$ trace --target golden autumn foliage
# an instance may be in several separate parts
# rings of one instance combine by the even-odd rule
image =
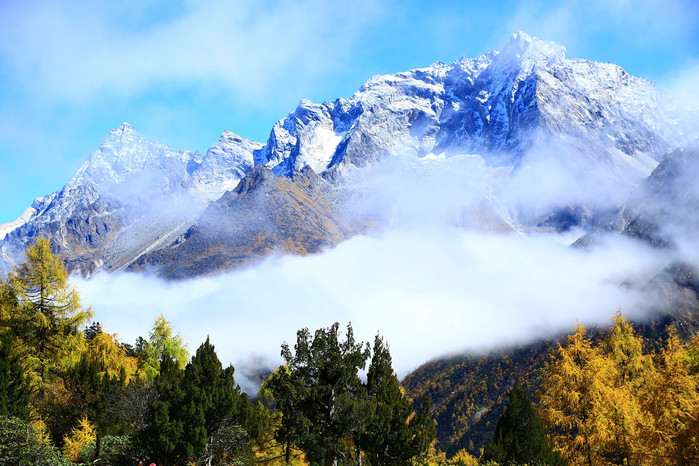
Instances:
[[[96,436],[96,431],[94,426],[86,417],[82,417],[79,422],[79,424],[72,429],[69,435],[66,435],[64,439],[64,454],[70,461],[78,462],[80,453],[86,445],[95,440]]]
[[[544,373],[539,410],[557,447],[570,464],[592,465],[613,464],[699,464],[699,399],[698,374],[692,371],[696,349],[699,345],[699,336],[688,347],[682,344],[674,331],[670,329],[669,336],[659,351],[653,351],[635,331],[627,319],[617,313],[613,325],[596,345],[588,338],[584,327],[579,324],[565,345],[559,345]]]
[[[540,401],[542,418],[553,432],[554,442],[561,448],[563,456],[570,462],[582,464],[597,464],[600,455],[599,446],[603,441],[604,433],[597,411],[613,379],[613,371],[608,361],[601,357],[587,336],[584,326],[578,325],[574,334],[569,337],[567,345],[559,345],[554,361],[549,365]]]
[[[128,383],[132,381],[137,377],[138,369],[138,359],[127,355],[127,350],[119,345],[116,334],[111,335],[103,331],[96,334],[92,339],[87,341],[84,351],[84,355],[93,363],[97,365],[100,369],[100,376],[116,379],[124,378],[123,382]]]
[[[277,413],[267,419],[268,428],[264,430],[260,436],[254,443],[252,449],[255,463],[276,466],[289,465],[296,466],[305,466],[309,464],[303,452],[293,445],[277,441],[275,437],[276,430],[280,428],[281,422],[281,416]],[[261,391],[264,392],[264,385]]]
[[[412,459],[411,466],[438,466],[447,464],[446,454],[437,450],[436,446],[438,441],[434,440],[427,451],[421,455],[417,457]]]
[[[699,424],[697,418],[699,414],[699,393],[697,389],[697,377],[690,374],[687,362],[687,350],[681,343],[675,332],[671,332],[666,344],[656,356],[656,368],[649,375],[640,393],[640,402],[645,416],[640,421],[640,434],[643,453],[649,462],[657,464],[699,464]]]
[[[477,466],[479,463],[478,459],[471,455],[466,450],[462,449],[463,450],[458,451],[454,456],[447,461],[447,464],[451,466]]]
[[[64,370],[78,360],[84,340],[80,329],[92,315],[92,311],[81,306],[79,295],[67,281],[68,275],[60,256],[52,254],[49,240],[41,238],[27,248],[25,262],[14,268],[7,278],[0,281],[0,332],[11,341],[16,352],[22,355],[26,373],[34,389],[41,392],[46,382],[50,380],[50,374]]]

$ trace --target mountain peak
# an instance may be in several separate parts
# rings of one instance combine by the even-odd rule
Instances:
[[[566,48],[552,41],[546,41],[529,35],[521,31],[512,35],[509,40],[501,50],[498,55],[498,61],[512,66],[516,66],[520,68],[522,72],[529,73],[535,65],[546,66],[555,63],[562,63],[565,59],[565,54]]]
[[[218,143],[235,142],[242,143],[244,139],[239,135],[233,132],[228,130],[224,130],[219,139]]]
[[[128,141],[130,142],[136,139],[140,139],[140,135],[135,129],[135,128],[125,121],[124,123],[109,132],[102,143],[102,147],[115,145],[123,143]]]
[[[119,134],[136,132],[135,128],[127,122],[123,122],[121,125],[111,131],[110,132],[110,133]]]
[[[509,42],[515,42],[525,44],[531,44],[534,40],[538,40],[529,35],[523,31],[519,31],[511,35]]]

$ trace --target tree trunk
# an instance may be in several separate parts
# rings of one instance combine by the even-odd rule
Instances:
[[[95,452],[94,459],[95,461],[99,459],[101,451],[101,437],[99,425],[97,425],[96,431],[95,448]]]

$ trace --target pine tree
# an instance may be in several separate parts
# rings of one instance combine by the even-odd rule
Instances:
[[[493,461],[500,465],[519,464],[542,465],[551,465],[562,464],[562,459],[552,448],[541,421],[530,399],[517,380],[508,394],[508,402],[497,423],[493,438],[486,443],[481,460],[485,462]]]
[[[182,372],[174,358],[166,354],[160,362],[160,370],[154,381],[156,400],[148,410],[145,428],[142,433],[143,445],[156,463],[173,464],[194,462],[208,464],[221,464],[225,459],[247,454],[248,441],[254,432],[254,423],[250,422],[253,410],[246,395],[242,394],[233,377],[234,367],[223,368],[208,337]]]
[[[235,383],[233,365],[224,370],[207,336],[207,339],[197,350],[191,361],[186,365],[183,382],[183,400],[182,419],[184,428],[183,439],[185,456],[191,460],[203,459],[206,464],[215,464],[221,461],[225,454],[233,453],[236,448],[241,447],[248,438],[245,428],[249,411],[249,403],[246,395],[241,395],[239,387]]]
[[[145,422],[146,426],[138,437],[141,443],[141,448],[149,454],[150,460],[158,464],[179,464],[187,462],[180,445],[184,430],[184,426],[181,416],[184,393],[182,388],[184,373],[178,366],[177,362],[169,355],[165,355],[159,363],[159,372],[153,383],[155,394],[155,401],[147,410]]]
[[[426,424],[423,417],[415,416],[412,405],[403,392],[392,367],[392,359],[388,348],[378,334],[375,339],[372,358],[367,375],[367,391],[369,398],[370,415],[366,422],[364,431],[357,441],[373,466],[407,464],[411,458],[426,451],[434,438],[435,432],[432,419],[428,418]]]
[[[31,390],[28,382],[24,375],[24,370],[22,367],[19,356],[13,352],[8,341],[0,340],[0,415],[13,416],[25,421],[29,420],[29,405],[31,394]]]

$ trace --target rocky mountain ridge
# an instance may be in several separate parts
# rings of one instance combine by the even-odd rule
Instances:
[[[391,157],[422,158],[478,154],[490,167],[504,167],[501,173],[527,174],[530,167],[545,166],[552,157],[564,170],[585,174],[586,184],[575,187],[579,194],[592,186],[622,186],[621,193],[631,192],[655,167],[667,151],[683,145],[685,137],[668,116],[661,97],[653,83],[631,76],[616,65],[566,58],[563,46],[518,33],[498,52],[490,52],[473,59],[463,58],[451,64],[436,63],[426,68],[370,78],[351,98],[316,104],[304,99],[294,111],[275,124],[265,145],[227,132],[205,153],[173,151],[164,144],[148,141],[126,123],[113,130],[62,190],[37,199],[24,217],[1,228],[0,252],[5,268],[20,258],[26,244],[39,236],[48,236],[73,272],[89,276],[99,270],[116,271],[151,261],[145,256],[173,247],[195,225],[210,224],[201,218],[211,207],[261,165],[290,180],[309,169],[332,186],[342,186],[347,175]],[[518,232],[539,226],[559,228],[556,212],[582,205],[580,224],[597,214],[598,206],[582,198],[561,196],[563,204],[525,215],[527,196],[499,220]],[[343,200],[333,197],[323,218],[337,225],[352,223],[354,219],[340,219],[332,207]],[[508,180],[484,187],[490,199],[505,195],[498,191]],[[541,183],[539,171],[532,170],[519,185]],[[325,244],[334,245],[344,234],[326,237]],[[296,192],[280,181],[282,192]]]

